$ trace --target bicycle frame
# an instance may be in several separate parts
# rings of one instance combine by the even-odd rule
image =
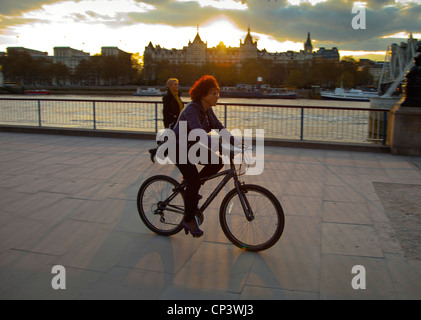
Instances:
[[[265,250],[273,246],[280,238],[284,228],[285,218],[281,204],[275,195],[270,191],[262,186],[244,181],[241,176],[247,173],[248,153],[244,161],[236,162],[233,156],[229,156],[229,161],[225,163],[225,168],[221,165],[216,166],[222,171],[202,179],[191,181],[195,185],[191,185],[185,180],[181,181],[169,176],[161,174],[154,175],[146,179],[142,184],[137,194],[137,207],[139,215],[146,227],[158,235],[167,236],[174,235],[184,229],[189,233],[188,226],[185,221],[186,215],[185,208],[194,203],[191,213],[198,227],[207,219],[201,211],[205,211],[218,196],[216,205],[209,210],[213,213],[217,213],[222,230],[229,241],[243,250],[255,252]],[[209,183],[207,190],[208,198],[200,201],[200,205],[196,207],[198,193],[189,189],[196,190],[200,188],[200,184],[216,178],[219,180]],[[232,179],[235,187],[226,185]],[[199,235],[199,232],[190,232],[194,236]],[[235,152],[240,151],[236,148],[231,149]],[[201,177],[196,173],[192,177]],[[223,188],[223,194],[219,195]]]
[[[254,216],[249,203],[245,195],[245,192],[241,190],[241,186],[243,183],[239,181],[237,171],[236,173],[235,165],[232,158],[230,158],[230,168],[223,171],[217,173],[211,176],[203,178],[200,180],[202,184],[207,181],[223,176],[225,177],[222,180],[202,205],[200,209],[203,213],[212,202],[216,198],[219,193],[228,182],[229,180],[234,179],[234,184],[238,194],[242,206],[247,219],[249,221],[253,220]],[[180,185],[173,189],[174,192],[163,203],[166,207],[173,198],[174,198],[187,186],[187,182],[183,181]],[[172,211],[177,212],[181,209],[176,210],[166,209]]]

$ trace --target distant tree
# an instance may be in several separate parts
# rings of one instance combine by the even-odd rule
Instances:
[[[308,85],[317,85],[326,88],[335,87],[337,80],[341,73],[341,68],[339,64],[335,62],[328,60],[315,60],[309,69],[308,76]]]
[[[210,74],[216,77],[221,86],[234,86],[239,83],[256,84],[258,77],[263,77],[263,83],[274,86],[278,86],[283,84],[294,85],[298,87],[309,87],[313,85],[317,85],[327,88],[332,88],[345,81],[346,85],[352,87],[358,85],[365,85],[373,82],[368,67],[364,67],[352,57],[343,57],[340,62],[322,59],[304,63],[294,60],[284,64],[276,61],[249,59],[241,62],[241,65],[233,65],[211,62],[199,66],[185,63],[181,64],[174,64],[167,61],[154,61],[145,55],[143,62],[142,71],[142,83],[148,85],[164,85],[166,81],[169,77],[177,77],[183,85],[188,86],[201,76],[205,74]]]
[[[143,66],[143,56],[138,53],[135,53],[131,55],[131,65],[133,69],[133,75],[132,82],[135,84],[140,84],[141,78],[141,74]]]
[[[358,66],[357,61],[351,56],[344,56],[341,60],[340,62],[342,71],[340,77],[338,77],[338,82],[346,88],[351,88],[355,86],[355,79],[357,78],[357,74]]]
[[[208,67],[212,69],[213,72],[204,72],[204,74],[211,74],[215,76],[218,81],[221,87],[224,86],[234,86],[237,84],[238,80],[238,68],[232,65],[226,65],[210,64]],[[206,71],[210,69],[205,69]]]
[[[373,83],[373,78],[369,71],[368,67],[364,67],[361,62],[350,56],[346,56],[341,59],[340,63],[341,67],[341,74],[338,78],[338,82],[343,82],[344,88],[351,88],[359,86],[365,86]]]
[[[66,79],[70,76],[70,71],[68,67],[64,64],[60,62],[57,62],[52,65],[52,74],[55,78],[55,80],[56,84],[61,85],[65,84]]]
[[[354,87],[355,81],[353,73],[352,73],[349,71],[344,71],[341,76],[338,80],[337,86],[339,87],[343,87],[349,89]]]
[[[374,83],[374,78],[370,71],[369,67],[365,65],[362,65],[361,62],[358,62],[358,71],[357,75],[358,75],[356,83],[357,86],[364,86],[373,85]]]
[[[302,70],[298,69],[294,69],[288,74],[286,82],[289,84],[294,85],[298,87],[303,87],[305,83],[305,80],[304,73]]]
[[[36,85],[52,85],[53,64],[52,60],[48,58],[44,57],[40,57],[33,61],[33,69],[31,73],[31,76],[30,83]]]
[[[75,83],[83,85],[99,85],[101,77],[101,55],[94,55],[88,59],[84,59],[80,61],[74,73],[73,78]]]
[[[175,78],[179,77],[178,70],[177,66],[173,64],[166,60],[164,60],[157,63],[156,69],[157,70],[153,72],[156,74],[156,84],[161,85],[165,85],[167,80],[170,78]]]
[[[287,78],[288,74],[287,67],[283,64],[275,63],[271,63],[268,67],[268,75],[266,79],[268,83],[272,85],[279,86],[285,83],[286,83]]]
[[[17,51],[13,51],[8,54],[5,60],[4,70],[5,76],[8,81],[16,82],[20,82],[22,85],[29,84],[34,73],[35,64],[33,57],[26,52]]]
[[[120,53],[116,56],[100,56],[99,60],[100,68],[101,79],[103,84],[110,85],[123,85],[132,82],[134,75],[135,70],[132,66],[132,62],[131,55],[124,53]]]
[[[241,84],[242,83],[246,83],[253,84],[257,82],[257,77],[262,75],[260,75],[260,73],[261,69],[259,64],[258,64],[257,60],[252,59],[248,59],[248,60],[243,61],[239,70],[238,74],[238,78]]]

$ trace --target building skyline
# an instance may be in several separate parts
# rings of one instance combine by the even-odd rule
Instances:
[[[209,48],[206,43],[200,38],[199,29],[193,41],[189,41],[188,45],[180,49],[171,48],[173,49],[162,48],[160,45],[154,46],[151,40],[145,48],[144,53],[145,61],[157,62],[165,60],[175,64],[187,63],[200,66],[206,63],[215,63],[221,65],[236,66],[240,67],[243,62],[248,59],[265,60],[270,60],[276,63],[288,63],[292,61],[297,61],[298,63],[311,62],[315,59],[327,59],[335,61],[339,61],[340,55],[337,47],[333,47],[329,49],[322,47],[317,51],[313,51],[313,47],[310,32],[307,33],[307,38],[303,45],[303,50],[298,51],[273,52],[269,52],[265,49],[259,50],[257,46],[257,40],[254,40],[249,27],[246,35],[244,41],[240,40],[239,47],[227,47],[222,41],[216,46]]]
[[[144,50],[144,65],[148,65],[148,79],[153,81],[156,77],[153,66],[162,61],[166,61],[172,64],[187,64],[201,66],[207,63],[213,63],[219,66],[236,67],[240,68],[245,60],[268,61],[277,64],[286,64],[293,62],[300,64],[306,63],[311,65],[313,61],[322,60],[339,61],[340,55],[337,46],[330,49],[322,47],[314,49],[310,31],[302,43],[303,49],[298,51],[270,52],[265,49],[258,49],[257,40],[253,38],[249,27],[243,40],[239,39],[239,46],[235,47],[225,45],[222,41],[216,46],[208,47],[208,42],[203,41],[197,26],[197,31],[193,41],[189,40],[188,44],[179,49],[171,49],[163,48],[159,45],[154,46],[151,40]],[[82,50],[75,49],[68,46],[58,46],[53,49],[55,54],[51,57],[48,52],[22,47],[7,47],[7,54],[15,52],[25,52],[35,59],[46,58],[55,63],[60,62],[67,66],[71,74],[74,74],[81,61],[86,60],[96,56]],[[390,65],[380,61],[375,62],[367,59],[361,59],[361,63],[369,68],[371,74],[378,80],[381,73],[395,74]],[[408,45],[413,42],[419,45],[420,41],[413,38],[411,33],[407,43],[395,44],[391,45],[390,54],[392,64],[400,56],[407,54]],[[102,46],[100,56],[118,56],[122,54],[130,58],[133,54],[112,46]],[[3,57],[6,53],[0,53]]]
[[[248,59],[269,60],[280,63],[287,63],[291,61],[298,61],[299,63],[311,61],[318,58],[339,61],[340,56],[337,48],[326,49],[322,47],[317,51],[313,51],[313,46],[310,32],[308,32],[306,40],[303,44],[303,50],[298,51],[273,52],[269,52],[265,49],[259,50],[257,46],[257,40],[253,39],[249,28],[244,40],[240,40],[239,47],[227,47],[222,41],[216,46],[208,48],[207,42],[202,41],[199,32],[199,27],[197,27],[197,33],[194,39],[181,49],[173,49],[162,48],[160,45],[154,46],[151,40],[144,50],[144,60],[148,58],[155,62],[166,60],[172,63],[179,64],[183,63],[201,65],[210,62],[216,63],[220,65],[234,65],[241,66],[241,62]],[[65,64],[73,73],[82,59],[86,59],[92,55],[88,52],[72,48],[68,46],[58,46],[53,48],[54,52],[53,56],[48,55],[48,52],[41,51],[23,47],[7,47],[7,54],[14,52],[26,52],[36,59],[42,57],[52,59],[53,62],[60,62]],[[116,56],[121,53],[129,55],[133,53],[128,53],[116,47],[108,46],[103,46],[101,49],[101,55],[106,56]]]
[[[62,63],[67,66],[72,73],[74,72],[81,61],[88,58],[92,57],[90,53],[82,50],[75,49],[68,46],[58,46],[53,48],[54,52],[52,56],[48,55],[48,52],[45,52],[23,47],[9,47],[6,49],[8,54],[15,52],[24,52],[30,55],[33,59],[41,58],[45,58],[49,59],[54,63],[58,62]],[[119,54],[130,55],[132,53],[128,53],[116,47],[107,46],[103,46],[101,49],[101,56],[118,56]]]

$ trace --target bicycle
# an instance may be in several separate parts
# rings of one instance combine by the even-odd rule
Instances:
[[[230,168],[208,177],[201,179],[202,184],[210,180],[223,176],[224,177],[202,205],[196,214],[199,225],[203,222],[203,213],[231,178],[234,180],[234,187],[223,199],[220,206],[219,217],[221,227],[225,235],[233,244],[242,249],[255,252],[268,249],[278,241],[283,232],[285,221],[283,210],[281,205],[277,198],[267,189],[257,185],[241,182],[238,177],[242,175],[241,168],[237,169],[234,162],[234,153],[230,152],[229,160]],[[184,193],[187,182],[183,180],[180,184],[174,178],[164,175],[156,175],[146,179],[139,189],[137,197],[137,206],[140,217],[146,226],[152,231],[160,235],[167,236],[173,235],[183,230],[184,204]],[[242,155],[244,156],[244,149]]]

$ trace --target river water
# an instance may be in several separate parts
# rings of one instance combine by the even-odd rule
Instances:
[[[370,108],[370,102],[338,101],[330,100],[308,99],[264,99],[242,98],[221,98],[217,101],[220,103],[241,104],[260,104],[277,105],[300,106],[320,106],[337,107],[360,108]],[[53,94],[49,95],[0,95],[0,98],[19,98],[32,99],[36,98],[45,99],[53,99],[96,100],[106,100],[139,101],[154,101],[161,102],[163,98],[156,96],[144,96],[122,95],[100,95]],[[185,95],[180,98],[185,102],[189,102],[190,98]]]
[[[376,128],[376,137],[369,136],[371,122],[370,102],[361,102],[301,99],[261,99],[239,98],[220,98],[218,106],[214,107],[215,112],[220,120],[229,130],[236,129],[264,129],[265,138],[297,139],[348,142],[370,142],[379,138],[380,128]],[[154,96],[108,95],[70,95],[56,94],[54,95],[0,95],[4,99],[42,99],[40,103],[36,100],[26,101],[0,100],[0,124],[36,125],[96,129],[142,131],[154,132],[162,128],[162,98]],[[181,96],[183,102],[190,102],[189,96]],[[346,108],[357,108],[366,109],[368,111],[350,110]],[[307,107],[331,107],[336,109],[320,109]],[[265,105],[265,107],[252,105]]]

